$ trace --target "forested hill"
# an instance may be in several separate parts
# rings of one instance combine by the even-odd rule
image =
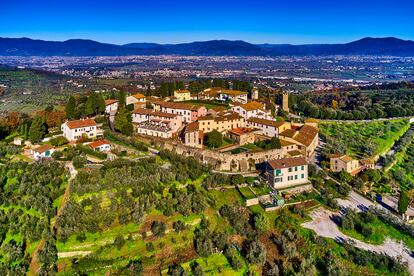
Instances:
[[[414,56],[414,41],[404,40],[392,37],[386,38],[365,38],[345,44],[314,44],[302,45],[280,44],[252,44],[244,41],[216,40],[176,44],[138,43],[131,43],[123,45],[117,45],[82,39],[73,39],[61,42],[59,41],[52,41],[36,40],[28,38],[0,38],[0,56],[114,56],[137,55],[163,55],[168,54],[175,55],[216,56],[286,56],[325,55],[381,55],[404,56]]]

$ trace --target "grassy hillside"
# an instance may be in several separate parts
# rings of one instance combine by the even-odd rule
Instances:
[[[330,150],[334,153],[344,153],[357,158],[364,158],[385,154],[400,137],[408,130],[409,126],[408,120],[404,119],[399,119],[395,120],[378,121],[362,122],[324,122],[320,124],[320,133],[322,138],[327,142],[328,150]]]

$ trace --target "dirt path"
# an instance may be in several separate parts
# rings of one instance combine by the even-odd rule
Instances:
[[[70,178],[68,179],[68,183],[66,188],[61,202],[60,205],[57,210],[57,214],[56,218],[57,218],[61,215],[63,207],[65,206],[69,198],[70,192],[71,182],[73,181],[77,174],[77,170],[74,168],[73,164],[69,162],[65,164],[65,167],[69,170],[70,174]],[[55,225],[51,226],[54,227],[54,226]]]
[[[41,240],[38,245],[34,251],[31,256],[31,261],[30,263],[28,275],[38,275],[39,269],[40,269],[40,265],[37,259],[37,254],[40,249],[44,246],[44,240]]]
[[[407,262],[409,270],[412,275],[414,274],[414,259],[408,252],[412,251],[401,243],[391,239],[387,237],[382,245],[376,245],[365,243],[356,239],[350,237],[344,234],[339,230],[337,225],[334,221],[336,217],[341,216],[341,214],[337,212],[333,212],[326,209],[322,207],[319,207],[309,214],[313,221],[307,222],[302,224],[303,227],[313,230],[320,236],[334,239],[338,241],[349,240],[355,242],[355,246],[361,249],[367,250],[379,253],[384,253],[388,255],[393,257],[397,257],[401,256],[403,261]]]
[[[69,170],[70,176],[68,180],[68,184],[59,207],[58,206],[56,218],[60,216],[63,208],[65,206],[70,194],[70,184],[76,176],[77,172],[72,163],[65,163],[65,167]],[[40,267],[40,265],[37,258],[37,254],[42,248],[45,242],[42,238],[39,244],[33,252],[31,256],[31,261],[30,265],[29,274],[34,275],[38,274],[38,271]],[[53,231],[56,231],[55,226],[56,219],[55,218],[53,225],[51,225]],[[58,255],[59,257],[59,252]]]

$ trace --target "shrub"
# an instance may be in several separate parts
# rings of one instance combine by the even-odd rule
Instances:
[[[254,240],[246,240],[243,245],[243,251],[242,249],[243,254],[245,257],[247,262],[251,264],[263,264],[266,258],[266,250],[264,246],[258,241]]]
[[[143,273],[143,268],[142,261],[135,260],[131,260],[128,265],[128,269],[132,276],[133,275],[142,275]]]
[[[238,185],[244,183],[245,180],[243,176],[239,174],[234,174],[236,175],[232,175],[231,178],[231,183],[234,185]]]
[[[78,144],[77,146],[77,150],[78,149],[85,154],[90,155],[96,157],[100,159],[105,159],[107,158],[107,154],[103,152],[97,151],[94,150],[89,147]]]
[[[186,224],[182,221],[177,221],[173,223],[173,227],[176,232],[180,232],[186,229]]]
[[[171,265],[170,265],[168,269],[168,275],[175,276],[182,276],[187,275],[184,269],[181,265],[175,263]]]
[[[56,159],[58,159],[62,157],[63,155],[64,154],[60,151],[56,151],[52,153],[52,157]]]
[[[118,248],[119,251],[124,245],[125,243],[125,240],[122,235],[118,234],[120,235],[117,235],[115,239],[113,244]]]
[[[223,137],[221,133],[216,130],[213,130],[205,135],[204,138],[204,144],[211,148],[217,148],[221,146],[223,142]]]
[[[87,161],[85,157],[80,156],[77,156],[73,157],[72,161],[73,165],[76,168],[74,169],[79,169],[83,167],[86,163]]]
[[[196,261],[194,261],[190,264],[191,270],[194,276],[203,276],[204,274],[204,272],[202,266]]]
[[[65,137],[61,136],[57,136],[59,137],[52,138],[50,141],[51,145],[56,146],[61,146],[68,143],[68,141]]]
[[[165,233],[166,228],[166,224],[163,222],[158,221],[154,221],[151,225],[151,230],[154,235],[154,236],[159,237],[163,236]]]

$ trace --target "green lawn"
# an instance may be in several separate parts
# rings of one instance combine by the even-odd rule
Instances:
[[[238,188],[238,189],[242,195],[245,199],[251,199],[256,197],[253,192],[248,188],[250,187],[240,187],[242,188]]]
[[[204,106],[208,109],[211,109],[216,107],[221,106],[225,107],[227,109],[229,108],[228,105],[217,102],[207,101],[189,100],[191,101],[185,101],[185,103],[198,105],[200,106]]]
[[[262,187],[251,187],[251,188],[256,194],[257,195],[259,196],[269,194],[271,191],[270,187],[266,186]]]
[[[242,146],[242,147],[251,151],[263,151],[263,149],[259,147],[254,144],[246,144]]]

